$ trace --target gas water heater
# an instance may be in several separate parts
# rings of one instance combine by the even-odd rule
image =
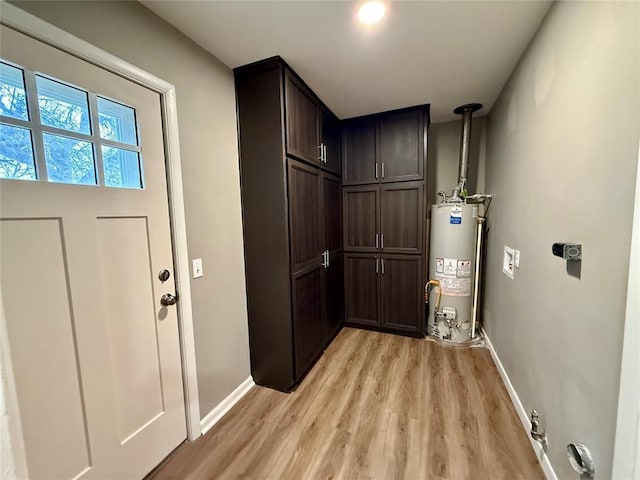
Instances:
[[[466,104],[455,109],[454,113],[462,115],[462,127],[458,183],[450,196],[439,191],[442,201],[431,207],[429,259],[429,280],[425,286],[425,296],[427,319],[427,334],[441,340],[461,344],[472,342],[476,336],[476,327],[480,282],[481,249],[484,225],[484,218],[481,214],[480,207],[486,205],[492,196],[485,194],[469,194],[467,190],[467,176],[472,113],[483,107],[479,104]]]

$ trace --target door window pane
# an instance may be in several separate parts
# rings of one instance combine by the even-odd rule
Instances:
[[[90,134],[90,124],[87,92],[81,90],[40,76],[36,76],[37,87],[38,91],[38,102],[40,110],[41,122],[44,125],[80,133]]]
[[[76,139],[47,133],[43,133],[44,147],[48,178],[50,182],[68,183],[88,185],[97,185],[96,177],[93,145],[93,143]]]
[[[105,181],[105,185],[111,187],[134,188],[138,189],[142,187],[139,157],[138,153],[133,151],[107,146],[102,146],[102,151]]]
[[[110,100],[101,97],[97,97],[97,101],[99,117],[99,126],[101,138],[112,140],[133,145],[137,145],[135,110],[132,108]]]
[[[0,63],[0,115],[11,117],[23,120],[28,120],[27,104],[24,83],[23,70],[4,63]]]
[[[23,128],[0,124],[0,178],[34,180],[36,180],[36,173],[35,169],[32,138],[30,130]]]

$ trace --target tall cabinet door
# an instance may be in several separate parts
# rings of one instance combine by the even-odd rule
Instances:
[[[286,144],[287,154],[316,165],[320,165],[320,154],[318,136],[318,103],[312,92],[296,77],[287,71],[285,76],[286,114]]]
[[[399,181],[422,180],[424,176],[425,137],[424,120],[424,110],[411,110],[386,115],[380,118],[378,126],[378,156],[380,163],[381,182],[394,182]]]
[[[378,257],[374,255],[345,253],[344,257],[345,279],[346,322],[355,324],[375,326],[379,324],[379,276],[380,262]]]
[[[322,266],[308,268],[292,275],[292,298],[295,376],[296,380],[307,370],[309,366],[320,353],[324,346],[324,329],[322,315],[322,301],[323,295]]]
[[[347,187],[343,187],[344,233],[344,251],[350,251],[369,252],[373,253],[378,251],[380,243],[379,222],[380,186],[376,185],[370,185]]]
[[[380,261],[381,307],[381,322],[382,326],[404,331],[408,333],[422,333],[422,297],[421,293],[422,277],[422,256],[408,255],[383,255]]]
[[[340,328],[344,319],[344,262],[342,250],[336,254],[331,256],[329,265],[325,270],[325,303],[324,317],[325,331],[325,345],[333,338]]]
[[[424,220],[424,182],[403,182],[391,184],[381,184],[381,215],[380,244],[383,252],[390,253],[403,253],[422,254],[424,246],[423,230]]]
[[[325,247],[329,255],[328,264],[325,270],[325,297],[324,301],[325,343],[333,337],[340,327],[344,318],[344,287],[342,244],[342,195],[340,178],[324,172],[322,176],[323,219]]]
[[[321,190],[322,186],[320,170],[297,161],[289,159],[288,164],[288,191],[290,236],[291,272],[293,273],[312,265],[322,265],[322,252],[324,248],[324,241],[322,237],[321,202],[322,197]]]
[[[340,178],[331,174],[323,173],[322,178],[323,220],[325,244],[325,248],[333,253],[342,250],[342,190]]]
[[[375,140],[375,121],[364,119],[358,119],[343,123],[343,185],[349,185],[378,183],[379,172],[376,161]]]
[[[295,374],[296,379],[302,375],[324,347],[324,330],[322,318],[323,279],[322,266],[322,252],[323,246],[321,208],[321,175],[318,169],[293,160],[288,160],[288,178],[289,210],[292,302]]]
[[[339,121],[327,108],[321,107],[321,141],[324,146],[325,152],[325,162],[322,166],[322,168],[338,175],[341,175],[342,166],[341,157],[342,153],[341,145],[342,141],[341,136],[341,130]]]

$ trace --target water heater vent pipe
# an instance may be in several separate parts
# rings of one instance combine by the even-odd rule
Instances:
[[[482,104],[476,103],[471,103],[457,107],[454,111],[455,114],[462,115],[462,127],[460,143],[460,151],[458,175],[458,183],[452,195],[452,201],[461,201],[467,194],[467,185],[468,167],[471,136],[472,113],[482,108]]]

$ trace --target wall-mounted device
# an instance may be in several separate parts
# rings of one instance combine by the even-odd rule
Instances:
[[[552,246],[552,253],[556,256],[562,258],[566,260],[579,261],[581,260],[582,252],[582,244],[570,243],[566,242],[564,243],[554,243]]]
[[[592,456],[589,448],[582,444],[569,443],[567,446],[567,455],[572,468],[580,475],[582,479],[594,478],[595,469]]]

